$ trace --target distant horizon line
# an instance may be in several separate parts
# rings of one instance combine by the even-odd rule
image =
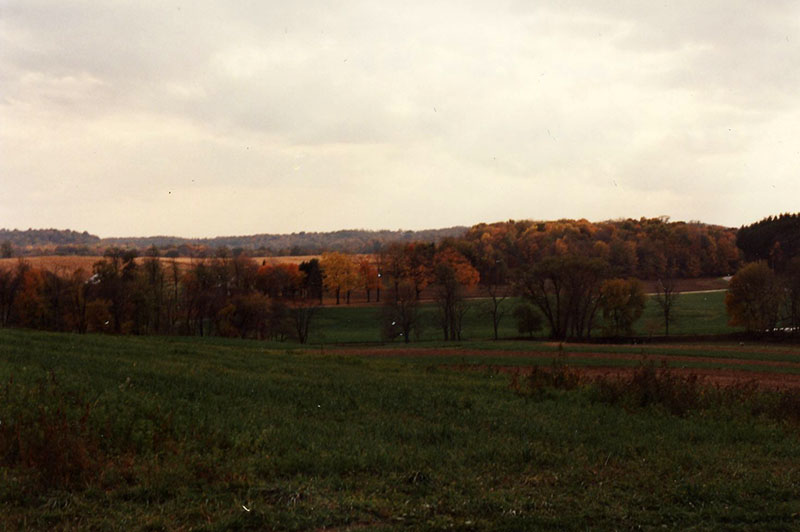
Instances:
[[[54,227],[50,227],[19,229],[0,228],[0,232],[52,231],[70,231],[80,234],[86,234],[97,237],[101,240],[113,240],[136,239],[169,238],[187,240],[211,240],[216,239],[249,237],[266,235],[275,236],[287,236],[307,234],[328,234],[351,231],[378,233],[388,232],[392,233],[437,231],[463,228],[467,229],[483,224],[489,225],[511,221],[527,221],[545,223],[571,220],[576,221],[585,220],[590,223],[616,222],[628,220],[661,219],[668,223],[676,223],[697,224],[729,228],[736,228],[736,226],[706,222],[698,219],[684,220],[673,220],[669,215],[657,215],[659,216],[624,217],[606,218],[602,220],[590,220],[584,217],[578,218],[570,218],[566,217],[550,219],[522,218],[511,218],[489,222],[479,222],[469,225],[459,224],[443,227],[430,227],[422,229],[407,229],[403,228],[393,229],[384,228],[378,229],[356,228],[346,228],[331,230],[301,230],[289,232],[261,232],[217,235],[213,236],[182,236],[166,234],[160,234],[141,236],[101,236],[88,230],[78,230],[69,228],[61,229]],[[770,215],[761,218],[761,220],[768,219]],[[755,223],[760,220],[757,220],[749,223]],[[741,224],[740,227],[749,224]],[[778,214],[770,216],[781,216]]]

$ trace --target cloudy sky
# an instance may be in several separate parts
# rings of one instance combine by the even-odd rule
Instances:
[[[364,228],[419,229],[511,219],[585,218],[597,221],[622,217],[659,216],[736,226],[773,214],[800,211],[800,3],[793,1],[679,0],[491,1],[324,1],[0,0],[0,228],[69,228],[106,236],[178,235],[186,237]]]

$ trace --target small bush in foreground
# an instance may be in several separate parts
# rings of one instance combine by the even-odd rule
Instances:
[[[518,394],[529,396],[542,396],[547,389],[552,389],[571,390],[577,388],[582,382],[580,375],[575,369],[556,360],[550,369],[537,366],[532,367],[529,372],[523,375],[518,371],[512,372],[510,387]]]
[[[0,407],[0,462],[6,467],[19,467],[34,471],[36,480],[45,488],[60,487],[69,487],[85,480],[98,472],[101,460],[98,445],[98,439],[88,425],[92,405],[78,395],[62,392],[52,373],[46,380],[33,387],[26,388],[11,381],[2,388],[3,403]]]
[[[85,488],[98,483],[105,485],[117,478],[127,482],[131,479],[132,460],[152,455],[175,448],[171,415],[164,415],[159,408],[149,408],[145,405],[107,396],[91,402],[81,393],[68,389],[59,383],[51,371],[47,376],[35,384],[27,385],[9,380],[0,390],[0,466],[25,473],[19,477],[27,479],[21,489],[29,493],[41,493],[56,489],[74,489]],[[123,393],[128,383],[119,386]]]
[[[681,416],[699,407],[704,393],[704,383],[694,374],[683,376],[678,375],[671,371],[665,364],[657,369],[653,364],[639,366],[628,379],[615,379],[605,378],[597,379],[594,384],[597,399],[602,402],[614,404],[621,404],[629,408],[642,408],[654,405],[660,405],[672,414]]]

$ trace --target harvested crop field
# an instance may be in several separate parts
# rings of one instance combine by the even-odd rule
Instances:
[[[103,260],[103,256],[36,256],[0,259],[0,270],[14,268],[21,260],[35,268],[57,272],[73,272],[78,270],[91,271],[94,264],[99,261]],[[274,264],[299,264],[320,256],[303,256],[259,257],[253,257],[253,260],[260,264],[264,262]],[[161,257],[161,262],[168,263],[174,261],[181,265],[189,265],[200,260],[188,257],[179,257],[174,259]],[[140,261],[144,259],[140,257],[136,261]]]
[[[677,375],[695,375],[709,384],[725,386],[751,382],[763,389],[800,389],[800,346],[686,344],[675,345],[669,344],[647,346],[566,344],[540,343],[528,349],[415,348],[386,348],[382,349],[352,348],[330,350],[332,354],[351,356],[414,358],[423,359],[437,367],[461,370],[482,370],[519,373],[523,374],[535,367],[547,367],[555,364],[568,366],[583,379],[594,379],[599,377],[622,378],[629,376],[640,366],[649,365],[668,368]],[[438,359],[442,364],[435,364]]]
[[[15,268],[20,260],[35,268],[50,271],[62,273],[63,272],[71,273],[80,269],[90,272],[94,263],[103,258],[96,256],[36,256],[34,257],[4,258],[0,260],[0,270],[5,270]]]

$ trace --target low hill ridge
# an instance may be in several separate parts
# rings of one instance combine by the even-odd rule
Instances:
[[[44,254],[83,255],[101,254],[106,247],[134,248],[140,250],[155,246],[163,251],[171,250],[180,255],[188,255],[198,248],[216,248],[224,246],[232,249],[241,248],[257,255],[300,255],[317,254],[327,251],[338,251],[352,253],[373,253],[390,241],[427,241],[438,242],[445,238],[462,236],[469,229],[463,225],[447,228],[412,231],[400,230],[372,230],[350,229],[327,232],[308,232],[304,231],[288,234],[260,234],[240,236],[224,236],[209,238],[190,238],[167,236],[101,238],[92,234],[70,230],[47,229],[9,230],[0,228],[0,241],[5,255],[40,255]]]

